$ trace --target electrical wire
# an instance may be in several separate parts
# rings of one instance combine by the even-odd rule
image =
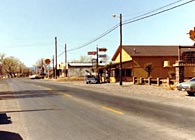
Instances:
[[[122,22],[128,22],[129,20],[133,20],[147,15],[155,12],[163,9],[178,3],[182,1],[185,1],[183,0],[179,0],[177,1],[176,1],[161,7],[154,10],[152,10],[143,14],[137,16],[130,19],[128,19]]]
[[[90,41],[76,48],[71,49],[67,50],[68,52],[83,48],[89,45],[102,38],[110,33],[119,27],[119,24],[118,24],[114,26],[109,29],[97,37],[98,38],[93,39]]]
[[[155,16],[168,11],[172,10],[185,5],[195,1],[195,0],[191,0],[178,5],[174,6],[170,8],[165,9],[163,8],[165,8],[180,2],[184,0],[179,0],[177,1],[176,1],[167,5],[163,6],[159,8],[146,13],[135,17],[124,21],[122,24],[123,25],[124,25],[136,22],[147,18]],[[71,49],[67,50],[67,52],[74,51],[85,47],[93,43],[109,34],[115,30],[121,25],[119,24],[118,24],[114,26],[109,29],[94,39],[93,39],[86,43],[78,47]],[[61,54],[57,56],[61,56],[64,52],[61,52],[63,53],[59,53]],[[164,9],[165,10],[163,10],[160,9]],[[160,12],[158,12],[155,11],[159,11]],[[158,10],[162,10],[161,11],[160,11]],[[157,12],[156,13],[155,13],[153,12]]]
[[[189,3],[194,2],[195,0],[190,0],[190,1],[177,5],[167,9],[157,12],[153,14],[147,15],[143,17],[138,18],[136,19],[123,22],[122,26],[123,25],[124,25],[136,22],[147,18],[155,16],[160,14],[174,9],[185,5]]]
[[[159,8],[146,13],[132,18],[127,20],[123,21],[122,25],[124,25],[136,22],[147,18],[155,16],[160,14],[177,8],[185,5],[195,1],[195,0],[191,0],[178,5],[174,6],[170,8],[168,8],[166,7],[168,7],[175,4],[180,2],[184,0],[178,0],[178,1],[171,3],[167,5],[163,6]],[[86,43],[78,47],[71,49],[67,50],[67,52],[69,52],[77,50],[85,47],[93,43],[109,34],[115,30],[120,26],[120,24],[116,24],[116,25],[112,27],[94,39],[93,39]],[[64,51],[62,52],[57,56],[59,57],[65,53]],[[167,8],[167,9],[165,9],[163,8]],[[159,11],[160,12],[158,12],[155,11]],[[164,9],[164,10],[163,10],[160,9]],[[162,10],[161,11],[160,11],[158,10]],[[157,12],[156,13],[155,13],[153,12]]]

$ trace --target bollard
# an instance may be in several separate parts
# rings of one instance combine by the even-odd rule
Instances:
[[[160,86],[160,78],[158,76],[157,81],[157,86]]]
[[[134,76],[133,79],[133,84],[136,84],[137,80],[137,77]]]
[[[170,78],[167,78],[167,86],[170,86]]]
[[[151,85],[151,79],[153,78],[149,77],[148,78],[148,85]]]
[[[140,84],[143,84],[144,80],[144,78],[140,77]]]

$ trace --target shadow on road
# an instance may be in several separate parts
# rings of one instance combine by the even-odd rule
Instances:
[[[2,112],[3,113],[11,113],[24,112],[38,112],[52,110],[50,111],[54,110],[58,110],[56,109],[34,109],[32,110],[20,110],[6,111],[0,112],[0,116]],[[0,118],[1,120],[1,116]]]
[[[23,140],[23,138],[17,133],[10,132],[4,131],[0,131],[0,140]]]
[[[12,117],[8,117],[6,113],[0,113],[0,125],[4,124],[8,124],[12,123],[11,118]],[[1,138],[1,137],[0,136],[0,138]]]
[[[26,91],[13,92],[7,91],[9,92],[0,92],[0,100],[4,100],[15,99],[26,98],[30,98],[45,97],[53,96],[57,96],[59,95],[54,93],[50,90],[24,90]]]

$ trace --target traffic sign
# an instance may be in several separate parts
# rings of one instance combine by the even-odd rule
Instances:
[[[98,53],[95,51],[91,51],[93,52],[88,52],[88,55],[96,55]]]
[[[51,62],[51,60],[49,59],[45,59],[45,64],[49,65]]]
[[[191,30],[189,31],[190,39],[195,40],[195,31]]]
[[[97,57],[104,58],[108,56],[105,54],[101,54],[103,55],[100,55]]]
[[[102,52],[106,52],[107,50],[107,48],[99,48],[99,51]]]

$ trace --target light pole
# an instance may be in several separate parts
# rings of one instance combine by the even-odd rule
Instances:
[[[119,72],[119,84],[122,85],[122,15],[121,13],[119,17],[120,19],[120,59]],[[114,18],[118,16],[117,15],[113,15]]]

